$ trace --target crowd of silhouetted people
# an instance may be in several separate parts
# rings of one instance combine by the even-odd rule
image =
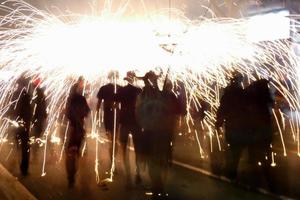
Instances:
[[[232,77],[229,84],[225,89],[217,113],[216,128],[219,129],[225,123],[225,140],[230,146],[228,149],[226,156],[225,175],[232,180],[236,180],[237,174],[238,164],[242,154],[243,150],[247,149],[251,166],[253,170],[262,170],[268,182],[272,188],[270,171],[271,165],[271,144],[273,136],[272,110],[274,106],[274,102],[269,87],[269,81],[265,79],[258,79],[245,88],[242,87],[243,76],[236,72]]]
[[[159,90],[158,79],[162,77],[151,70],[139,78],[134,71],[129,71],[124,79],[127,83],[124,87],[117,84],[118,72],[113,71],[108,74],[109,83],[101,87],[97,94],[98,102],[96,112],[103,112],[103,121],[106,134],[110,141],[109,146],[110,157],[112,163],[116,147],[112,146],[119,144],[119,150],[125,170],[125,175],[127,186],[132,185],[128,148],[128,142],[131,134],[135,153],[135,167],[134,184],[139,185],[144,181],[140,172],[147,167],[151,183],[151,190],[154,198],[165,198],[165,186],[167,178],[168,170],[172,162],[172,148],[175,133],[178,129],[179,119],[187,114],[186,100],[184,96],[187,91],[182,91],[184,87],[177,84],[176,88],[168,76],[164,77],[163,88]],[[233,181],[237,178],[238,164],[243,151],[247,149],[249,153],[249,160],[253,168],[263,169],[266,179],[270,179],[271,151],[270,146],[273,138],[272,119],[272,110],[274,103],[270,92],[268,80],[258,78],[245,88],[242,84],[243,76],[236,72],[231,75],[229,83],[223,92],[217,112],[215,127],[221,133],[221,127],[224,127],[225,139],[229,146],[226,152],[225,160],[224,175]],[[46,98],[43,90],[40,86],[40,79],[36,77],[33,81],[23,76],[17,82],[17,86],[11,100],[12,104],[9,112],[11,119],[17,121],[18,125],[15,129],[17,143],[21,150],[21,159],[20,168],[23,175],[28,174],[30,151],[29,138],[31,133],[36,138],[41,137],[44,131],[47,117],[47,107]],[[80,151],[86,135],[85,126],[85,120],[91,111],[83,92],[85,84],[84,78],[80,77],[70,89],[66,103],[64,114],[68,120],[68,139],[65,151],[67,177],[70,188],[74,186]],[[210,105],[201,99],[197,99],[199,106],[190,106],[188,112],[195,121],[193,124],[195,129],[201,127],[195,122],[203,120]],[[136,86],[136,80],[142,80],[144,84],[143,88]],[[117,138],[118,143],[114,143]]]

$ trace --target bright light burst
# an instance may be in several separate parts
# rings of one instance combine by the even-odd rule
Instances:
[[[187,90],[188,103],[197,102],[198,97],[208,102],[212,108],[208,113],[203,125],[210,131],[210,136],[214,135],[213,127],[216,110],[219,104],[219,91],[226,86],[231,71],[238,70],[248,78],[248,83],[255,80],[256,75],[272,80],[272,86],[282,94],[295,115],[290,119],[291,129],[295,139],[299,143],[299,117],[297,113],[300,107],[299,102],[299,83],[298,58],[292,49],[293,42],[286,39],[256,42],[252,41],[248,31],[253,22],[248,19],[230,19],[224,18],[202,19],[198,21],[192,21],[184,17],[179,11],[173,12],[172,20],[169,19],[168,14],[163,12],[147,13],[143,16],[122,16],[123,8],[113,13],[105,12],[99,16],[91,16],[72,14],[57,16],[41,11],[22,1],[7,1],[0,6],[8,14],[0,18],[0,63],[1,69],[0,76],[1,80],[0,91],[0,114],[2,118],[1,137],[6,139],[9,121],[4,116],[9,107],[16,81],[23,73],[32,78],[38,76],[42,79],[42,87],[46,88],[49,115],[45,136],[45,141],[49,138],[56,143],[65,145],[66,136],[60,139],[55,133],[63,112],[70,87],[79,76],[83,75],[89,82],[90,98],[94,97],[95,93],[104,82],[109,71],[113,69],[119,71],[121,76],[130,70],[135,70],[141,75],[151,69],[159,68],[175,82],[182,82]],[[95,123],[99,123],[98,116],[92,116],[92,138],[100,141]],[[204,152],[200,146],[201,157]],[[96,167],[99,160],[96,155]]]

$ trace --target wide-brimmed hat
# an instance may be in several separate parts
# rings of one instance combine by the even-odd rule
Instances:
[[[136,75],[134,71],[128,71],[126,74],[126,78],[125,76],[124,80],[129,81],[133,81],[134,79],[135,77],[136,79]]]
[[[139,79],[143,80],[145,82],[156,82],[157,80],[160,76],[161,75],[156,75],[156,74],[155,72],[151,70],[152,71],[147,72],[143,77],[136,77]]]

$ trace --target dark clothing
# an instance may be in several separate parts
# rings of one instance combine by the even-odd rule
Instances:
[[[127,181],[131,180],[130,179],[129,157],[126,154],[126,150],[128,141],[128,137],[131,132],[132,138],[135,151],[136,165],[136,176],[140,177],[141,152],[141,129],[137,123],[135,114],[136,106],[136,101],[138,96],[141,92],[141,89],[129,84],[124,87],[120,88],[116,96],[116,101],[121,104],[120,115],[120,140],[122,148],[125,168],[126,169]]]
[[[99,102],[100,104],[103,99],[104,103],[104,124],[106,131],[112,133],[114,128],[114,111],[115,107],[116,95],[118,92],[120,88],[120,86],[119,85],[115,85],[111,83],[105,85],[100,88],[98,93],[97,96]],[[118,118],[118,111],[117,113],[117,120]]]
[[[164,125],[166,130],[173,132],[175,131],[176,125],[178,118],[178,117],[181,113],[181,106],[180,102],[174,93],[170,91],[162,91],[162,97],[165,103],[165,109],[164,114],[166,118],[167,123]]]
[[[69,121],[69,139],[67,148],[66,153],[66,168],[69,182],[69,186],[73,186],[75,179],[75,175],[77,171],[77,162],[81,145],[85,135],[84,124],[84,118],[90,113],[90,109],[84,96],[77,93],[75,87],[73,86],[70,92],[69,98],[68,98],[66,106],[66,115]]]
[[[179,81],[177,85],[177,87],[175,87],[174,91],[176,92],[178,101],[179,102],[180,110],[180,115],[184,115],[183,116],[187,114],[187,103],[186,90],[184,84],[184,83]]]
[[[170,145],[170,137],[173,133],[172,132],[160,131],[144,131],[144,136],[147,140],[148,141],[143,144],[146,146],[146,155],[149,173],[153,195],[164,194],[164,190],[166,179],[167,172],[172,158],[172,149]]]
[[[170,130],[174,129],[174,123],[176,118],[180,113],[181,109],[180,108],[180,104],[176,97],[174,93],[170,92],[162,92],[157,89],[149,87],[150,88],[145,88],[138,98],[137,103],[137,108],[136,112],[137,120],[139,124],[144,130],[151,131]]]
[[[128,135],[130,132],[132,133],[135,150],[137,151],[139,150],[137,142],[138,143],[139,143],[138,138],[141,133],[141,131],[136,119],[136,103],[138,95],[140,94],[142,90],[132,85],[129,84],[124,87],[121,87],[116,95],[116,101],[120,103],[121,103],[120,116],[120,122],[121,126],[120,133],[120,142],[125,144],[126,146],[128,139]]]
[[[239,161],[241,157],[242,153],[245,148],[245,145],[231,145],[226,151],[225,157],[226,161],[225,170],[226,176],[231,179],[235,179],[237,176],[237,172]]]
[[[262,171],[265,176],[271,190],[275,189],[274,188],[272,182],[273,181],[271,173],[271,150],[270,146],[273,138],[272,115],[272,111],[271,110],[274,106],[274,102],[271,95],[268,85],[269,81],[263,79],[252,82],[246,89],[247,95],[249,101],[248,106],[249,104],[249,129],[251,132],[251,142],[249,146],[249,158],[253,168],[256,169],[257,172]],[[259,161],[261,166],[257,165]]]
[[[245,92],[241,86],[236,82],[230,82],[232,83],[225,88],[223,96],[221,97],[220,106],[217,111],[217,117],[216,126],[217,128],[221,127],[224,122],[225,124],[225,136],[226,142],[230,144],[229,148],[226,152],[226,156],[225,175],[231,179],[235,179],[237,175],[238,164],[240,159],[241,154],[243,150],[246,146],[249,138],[247,128],[247,101],[246,97]]]
[[[159,193],[164,193],[164,184],[166,177],[168,166],[171,160],[172,156],[171,157],[172,152],[171,143],[176,126],[177,118],[181,112],[180,105],[179,101],[173,92],[165,91],[160,91],[156,88],[149,87],[145,87],[143,91],[139,96],[137,104],[137,119],[140,126],[144,129],[143,134],[143,150],[146,155],[148,164],[149,172],[152,184],[152,192],[157,195]]]
[[[266,145],[271,143],[273,137],[272,122],[272,114],[271,110],[274,106],[274,102],[271,95],[268,85],[268,81],[264,79],[255,81],[246,88],[246,92],[248,100],[249,110],[249,129],[251,130],[253,143],[265,143]]]
[[[84,118],[89,114],[90,110],[90,109],[84,96],[83,96],[79,94],[75,93],[70,95],[67,101],[66,109],[66,113],[67,117],[69,120],[70,124],[69,133],[70,133],[69,138],[69,146],[74,146],[80,147],[82,141],[84,137],[85,132],[84,127]]]
[[[42,89],[38,87],[35,91],[36,92],[36,96],[34,100],[33,101],[33,105],[35,109],[32,121],[33,123],[33,129],[34,135],[36,138],[40,137],[43,131],[44,131],[45,121],[47,117],[47,113],[46,108],[47,110],[46,99],[43,89]]]
[[[116,101],[117,101],[122,104],[121,105],[120,116],[120,121],[118,121],[122,124],[137,124],[135,115],[136,105],[137,96],[141,93],[142,90],[141,89],[129,84],[124,87],[119,88],[118,92],[116,96]]]
[[[32,115],[32,108],[30,103],[31,99],[31,97],[24,87],[22,90],[18,90],[15,94],[14,96],[19,96],[19,99],[14,106],[15,106],[14,114],[13,115],[15,120],[17,121],[19,125],[20,126],[16,128],[16,136],[17,140],[21,143],[21,161],[20,168],[23,175],[26,175],[28,172],[30,155],[29,134],[30,126]]]
[[[245,93],[242,87],[236,83],[232,83],[225,88],[223,96],[221,97],[220,106],[217,112],[217,116],[216,127],[221,127],[225,121],[225,135],[226,141],[230,144],[236,144],[240,145],[240,144],[248,142],[247,135],[247,121],[248,123],[247,114],[247,102]]]
[[[19,124],[29,130],[32,116],[32,107],[30,103],[31,99],[31,97],[29,93],[27,92],[25,88],[21,91],[17,91],[15,96],[19,96],[19,99],[14,106],[15,106],[13,117]]]

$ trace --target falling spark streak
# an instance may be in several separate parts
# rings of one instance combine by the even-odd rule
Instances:
[[[195,133],[196,140],[199,148],[199,151],[201,158],[204,158],[204,154],[203,150],[201,146],[200,140],[199,139],[197,130],[194,131]]]
[[[95,161],[95,168],[94,168],[96,175],[96,183],[98,184],[100,180],[99,171],[99,162],[98,153],[98,149],[99,143],[97,139],[95,140],[96,144],[96,147],[95,152],[96,150]],[[98,134],[97,132],[97,137],[99,137]]]
[[[96,150],[95,159],[95,168],[94,168],[96,176],[96,182],[98,185],[100,181],[99,168],[99,144],[100,140],[99,137],[98,127],[97,125],[99,124],[99,128],[101,127],[101,123],[99,123],[100,120],[100,112],[95,112],[93,115],[93,111],[91,115],[92,117],[92,128],[91,133],[92,131],[91,137],[93,138],[94,136],[96,145],[95,152]]]
[[[283,130],[287,129],[286,128],[285,115],[279,108],[280,115],[282,120]]]
[[[117,126],[117,109],[115,106],[114,111],[114,120],[113,137],[113,142],[112,140],[113,144],[111,145],[113,145],[112,149],[112,153],[111,157],[112,156],[111,160],[112,160],[110,172],[110,179],[112,183],[113,179],[113,175],[115,170],[115,152],[116,142]],[[117,89],[116,77],[114,77],[114,92],[116,95]],[[116,74],[114,75],[116,76]]]
[[[85,140],[82,150],[81,155],[81,157],[83,157],[86,150],[86,149],[87,144]]]
[[[65,145],[66,143],[68,130],[69,126],[69,122],[68,121],[64,135],[64,140],[61,150],[60,154],[59,163],[62,159],[63,153],[65,149]]]
[[[10,156],[13,151],[14,147],[11,147],[9,152],[5,160],[7,161],[8,160]]]
[[[222,150],[219,136],[217,132],[218,131],[215,131],[216,135],[217,142],[218,144],[218,148],[220,152]]]
[[[276,165],[274,157],[274,152],[272,152],[271,155],[272,159],[271,157],[272,160],[271,165],[273,167],[277,166]]]
[[[96,154],[95,152],[95,165],[94,169],[96,176],[96,182],[98,185],[100,181],[99,170],[99,156],[98,158],[99,151],[98,153],[99,145],[99,135],[97,127],[98,122],[96,121],[100,120],[100,115],[98,119],[98,112],[95,112],[93,115],[93,111],[91,115],[92,117],[92,133],[95,133],[95,137],[94,135],[95,139],[96,137],[95,141],[96,145],[95,150]],[[91,137],[93,138],[93,136]]]
[[[46,139],[44,140],[46,140],[44,150],[43,159],[42,172],[41,176],[44,177],[46,175],[45,168],[46,160],[47,146],[48,133],[46,133],[45,136]]]
[[[282,132],[278,119],[274,110],[275,109],[272,109],[273,115],[276,121],[277,125],[279,131],[282,144],[283,148],[284,156],[287,156],[285,145]]]

